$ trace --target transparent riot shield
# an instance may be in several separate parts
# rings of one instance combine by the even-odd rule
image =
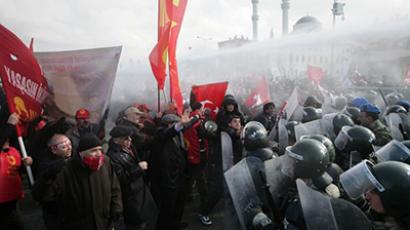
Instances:
[[[295,131],[296,141],[300,140],[302,136],[307,135],[311,135],[318,134],[323,135],[323,132],[321,126],[321,120],[319,119],[320,120],[316,120],[304,123],[301,123],[295,126]]]
[[[409,161],[410,157],[410,150],[404,145],[400,142],[396,140],[392,140],[387,144],[382,147],[375,152],[376,157],[379,162],[388,161],[396,161],[405,162]]]
[[[231,138],[228,133],[227,133],[223,131],[221,133],[221,144],[222,162],[223,172],[224,172],[233,166],[233,161],[234,163],[233,156],[233,149],[232,142]]]
[[[368,230],[372,229],[371,223],[363,212],[353,204],[342,199],[328,197],[308,187],[301,179],[297,179],[296,183],[306,226],[310,230]]]
[[[261,202],[257,195],[256,189],[250,172],[248,167],[246,157],[225,172],[224,175],[227,186],[234,205],[235,210],[240,223],[242,229],[246,230],[247,223],[249,223],[253,220],[248,220],[245,214],[246,210],[248,210],[256,204],[260,204]]]
[[[386,124],[390,130],[392,135],[393,139],[400,141],[404,140],[403,135],[400,129],[400,126],[402,126],[402,120],[399,114],[397,113],[391,113],[388,115],[384,117]]]

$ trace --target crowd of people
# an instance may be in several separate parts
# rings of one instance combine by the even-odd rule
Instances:
[[[20,174],[26,166],[32,166],[35,182],[31,189],[33,197],[42,207],[43,219],[47,229],[141,229],[174,230],[188,227],[182,220],[184,207],[194,190],[199,193],[198,221],[205,226],[213,226],[212,215],[219,201],[224,201],[224,229],[384,229],[410,229],[410,165],[410,102],[405,98],[393,97],[382,107],[370,98],[340,94],[329,100],[324,92],[321,97],[311,95],[299,96],[299,104],[294,111],[280,111],[273,101],[265,102],[258,114],[243,114],[235,96],[225,95],[222,105],[215,117],[198,101],[185,105],[181,114],[172,102],[163,112],[152,113],[146,104],[133,103],[119,112],[112,130],[90,122],[90,114],[87,108],[79,108],[75,115],[75,125],[64,118],[53,120],[45,114],[28,126],[25,140],[30,157],[21,157],[16,139],[15,126],[21,123],[18,114],[8,112],[7,106],[2,106],[0,116],[0,229],[25,229],[16,203],[23,197],[23,188]]]

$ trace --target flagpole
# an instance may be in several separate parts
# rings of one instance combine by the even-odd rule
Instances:
[[[157,87],[157,111],[160,112],[160,89],[158,84]]]
[[[173,102],[173,94],[172,87],[173,89],[172,85],[172,81],[170,73],[169,64],[169,58],[170,60],[169,55],[169,51],[168,53],[168,64],[167,66],[169,79],[170,97],[170,102]]]
[[[27,157],[28,157],[26,149],[24,144],[23,139],[21,136],[18,136],[18,140],[21,151],[21,153],[23,157],[23,159]],[[30,166],[26,166],[26,169],[29,179],[31,185],[34,185],[34,179],[31,168]]]
[[[165,90],[163,90],[163,92],[164,98],[166,103],[168,103],[168,99],[166,95]]]

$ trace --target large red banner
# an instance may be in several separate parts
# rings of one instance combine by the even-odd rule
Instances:
[[[40,67],[33,54],[17,36],[0,24],[0,74],[2,82],[7,98],[7,102],[11,113],[15,112],[18,113],[23,121],[31,121],[40,115],[42,109],[42,105],[48,95],[48,87],[47,82],[43,75]]]

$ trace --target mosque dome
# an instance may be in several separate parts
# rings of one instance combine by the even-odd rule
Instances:
[[[291,33],[307,33],[312,32],[319,31],[322,29],[322,25],[315,17],[309,16],[304,16],[297,21],[293,27],[293,32]]]

